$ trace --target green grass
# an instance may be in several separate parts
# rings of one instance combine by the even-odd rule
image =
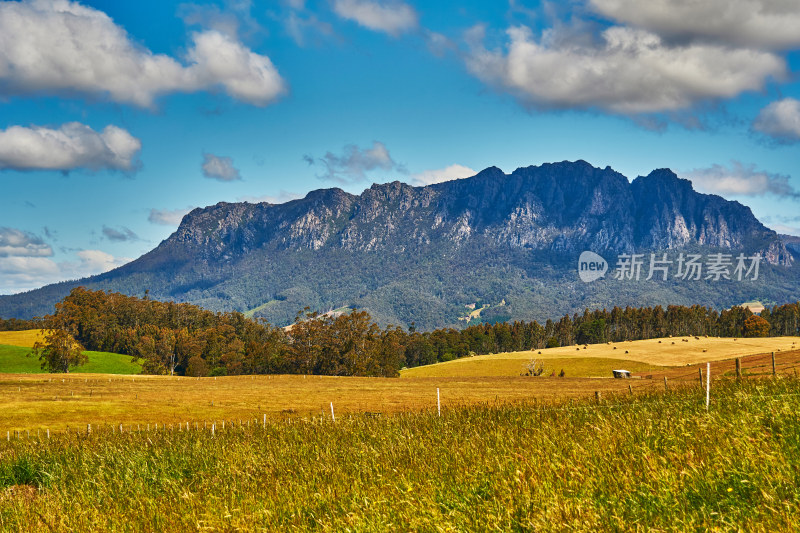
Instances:
[[[137,374],[141,373],[141,364],[132,362],[130,356],[105,352],[87,351],[88,361],[85,365],[70,370],[75,373]],[[41,362],[34,356],[27,357],[31,352],[30,348],[0,344],[0,373],[23,373],[27,374],[44,373],[45,371],[41,369]]]
[[[698,387],[645,396],[609,398],[600,404],[589,401],[558,406],[490,404],[444,410],[440,418],[432,410],[378,418],[360,416],[300,421],[220,427],[212,437],[210,430],[121,432],[94,428],[92,434],[54,434],[52,438],[0,440],[0,529],[18,531],[195,531],[199,529],[259,531],[568,531],[797,531],[800,526],[800,390],[796,379],[714,382],[711,409],[707,414]]]

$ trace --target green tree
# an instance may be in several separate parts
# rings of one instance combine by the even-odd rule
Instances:
[[[68,373],[70,368],[85,364],[89,359],[83,351],[83,346],[78,342],[66,331],[62,329],[51,329],[46,331],[44,343],[38,341],[34,344],[32,353],[40,359],[41,363],[41,368],[54,373]]]

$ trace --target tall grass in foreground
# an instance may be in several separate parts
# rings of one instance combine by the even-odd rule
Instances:
[[[357,417],[313,422],[279,422],[206,431],[113,433],[109,430],[0,443],[0,527],[4,530],[41,530],[168,531],[200,529],[374,531],[409,530],[438,531],[461,530],[700,530],[795,531],[800,529],[800,388],[794,379],[715,383],[712,407],[707,414],[698,387],[634,398],[610,398],[602,403],[575,403],[556,409],[518,405],[486,405],[444,410],[440,418],[429,412],[378,418]]]

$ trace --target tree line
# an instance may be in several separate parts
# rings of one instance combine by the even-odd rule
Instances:
[[[412,324],[407,330],[392,326],[380,328],[365,311],[354,311],[336,316],[305,310],[298,314],[292,327],[282,328],[248,318],[238,312],[212,312],[191,304],[157,301],[79,287],[57,304],[55,313],[42,318],[36,326],[60,334],[52,338],[57,341],[45,355],[46,342],[36,348],[49,369],[63,369],[63,363],[50,365],[48,358],[58,361],[58,346],[67,346],[76,354],[76,344],[82,349],[126,354],[141,360],[146,373],[197,376],[278,373],[294,373],[351,376],[396,376],[401,368],[435,363],[472,355],[537,349],[569,345],[636,340],[669,336],[702,335],[727,337],[800,335],[800,302],[765,309],[759,317],[743,306],[719,311],[704,306],[632,307],[588,311],[540,323],[520,321],[473,325],[461,330],[445,328],[419,333]]]
[[[38,328],[38,322],[34,320],[27,320],[14,318],[4,319],[0,318],[0,331],[20,331],[34,329]]]

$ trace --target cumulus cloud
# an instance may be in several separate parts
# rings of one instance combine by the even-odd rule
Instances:
[[[401,172],[405,172],[404,168],[393,160],[387,148],[382,142],[374,141],[370,148],[360,148],[354,144],[345,146],[342,154],[335,154],[328,152],[322,157],[316,159],[308,155],[303,158],[311,165],[319,164],[324,165],[325,172],[317,176],[320,179],[333,181],[343,184],[347,184],[366,181],[368,172],[378,169],[386,171],[395,170]]]
[[[74,259],[67,261],[57,262],[50,258],[44,257],[17,256],[5,257],[0,256],[0,294],[12,294],[30,290],[54,283],[81,278],[98,274],[105,272],[129,262],[130,258],[119,258],[99,250],[81,250],[76,253]]]
[[[227,182],[239,180],[241,179],[238,169],[234,168],[232,158],[228,157],[221,157],[208,153],[203,154],[204,159],[202,165],[202,171],[204,176],[211,179],[215,179],[219,181]]]
[[[126,227],[112,228],[104,225],[102,228],[102,233],[108,240],[117,242],[136,241],[140,239],[136,233]]]
[[[468,33],[469,49],[465,59],[469,71],[485,82],[502,90],[510,92],[526,105],[549,108],[563,108],[596,109],[623,114],[651,113],[683,110],[698,102],[733,97],[745,91],[762,89],[768,78],[783,79],[786,75],[786,65],[783,59],[769,52],[747,49],[736,49],[711,43],[666,44],[658,35],[645,30],[614,26],[603,31],[598,42],[575,41],[561,38],[550,29],[537,41],[528,27],[518,26],[507,30],[508,41],[507,50],[488,50],[483,44],[483,32],[479,27]]]
[[[418,17],[416,11],[409,5],[400,1],[387,1],[381,2],[373,0],[334,0],[333,8],[337,15],[345,19],[354,21],[362,26],[375,31],[381,31],[393,36],[397,36],[403,33],[416,29],[418,25]]]
[[[195,207],[188,207],[184,209],[167,210],[169,209],[151,209],[148,217],[148,221],[154,224],[169,226],[178,226],[185,215],[189,213]]]
[[[701,191],[715,194],[726,195],[755,196],[773,195],[784,198],[800,199],[800,192],[791,185],[789,176],[756,169],[755,165],[745,165],[738,161],[732,161],[730,166],[715,164],[710,167],[697,169],[684,173],[683,177],[690,179],[695,187]]]
[[[427,170],[414,174],[410,176],[410,183],[414,185],[424,186],[437,183],[474,176],[477,172],[470,168],[459,164],[452,164],[442,169],[432,170]]]
[[[176,92],[194,92],[220,88],[233,98],[253,105],[262,106],[270,103],[286,91],[285,82],[268,57],[253,52],[232,36],[215,29],[191,33],[191,42],[183,62],[162,54],[155,54],[132,41],[126,32],[101,11],[65,0],[34,0],[27,2],[0,2],[0,96],[52,93],[108,98],[112,101],[150,107],[158,96]]]
[[[0,294],[8,294],[30,290],[47,284],[101,273],[126,263],[131,259],[119,258],[98,250],[81,250],[76,253],[75,261],[56,262],[53,258],[53,249],[40,237],[32,233],[14,228],[0,227]]]
[[[0,130],[0,169],[29,170],[59,170],[66,171],[82,168],[93,170],[108,169],[113,170],[132,171],[138,167],[138,155],[141,149],[141,141],[123,129],[110,125],[98,132],[83,124],[72,122],[63,125],[57,129],[39,126],[24,127],[20,126],[12,126],[4,130]]]
[[[800,3],[790,0],[650,0],[644,2],[637,0],[590,0],[590,6],[597,12],[614,20],[649,30],[671,40],[685,41],[698,39],[740,47],[777,50],[794,48],[800,45]]]
[[[53,251],[51,247],[44,242],[42,238],[31,233],[14,228],[4,227],[0,227],[0,257],[48,257],[53,255]]]
[[[769,136],[780,142],[787,143],[791,143],[800,141],[800,100],[792,98],[786,98],[771,103],[763,109],[761,111],[753,124],[753,129]]]

